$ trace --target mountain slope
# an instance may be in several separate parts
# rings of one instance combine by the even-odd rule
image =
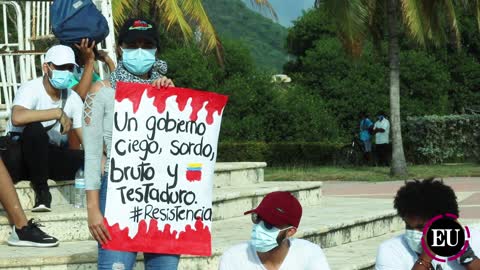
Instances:
[[[204,0],[203,3],[213,24],[221,37],[230,39],[243,41],[250,50],[252,56],[258,65],[265,68],[281,72],[283,64],[287,61],[287,55],[284,46],[287,34],[287,29],[269,19],[264,17],[248,8],[241,0]]]

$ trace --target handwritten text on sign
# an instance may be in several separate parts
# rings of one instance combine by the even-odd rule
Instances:
[[[113,240],[102,247],[108,249],[173,254],[211,255],[212,190],[218,138],[222,113],[228,97],[214,93],[180,88],[171,88],[159,89],[145,84],[127,83],[117,83],[111,152],[105,220]]]

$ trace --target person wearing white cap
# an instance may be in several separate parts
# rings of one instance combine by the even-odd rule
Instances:
[[[12,139],[21,141],[22,148],[22,160],[20,165],[22,173],[20,180],[30,180],[35,193],[35,204],[32,210],[37,212],[50,211],[52,197],[50,193],[47,181],[48,179],[59,180],[69,180],[74,179],[76,171],[83,166],[84,153],[80,150],[69,150],[67,134],[72,128],[81,140],[82,136],[82,122],[83,102],[77,93],[68,88],[73,77],[72,70],[76,66],[74,52],[69,46],[57,45],[50,48],[47,52],[42,66],[43,76],[32,80],[21,85],[14,98],[10,120],[7,126],[7,131]]]

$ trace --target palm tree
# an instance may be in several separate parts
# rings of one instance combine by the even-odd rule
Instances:
[[[112,0],[113,17],[115,25],[118,26],[122,24],[126,18],[133,16],[138,16],[142,14],[148,14],[153,20],[166,26],[166,30],[178,30],[186,41],[192,40],[195,37],[200,39],[200,45],[204,52],[215,50],[220,63],[222,63],[222,48],[221,43],[213,25],[210,20],[207,13],[202,4],[202,0]],[[276,18],[276,15],[268,0],[251,0],[252,4],[260,8],[267,8]]]
[[[422,46],[443,44],[447,41],[453,42],[458,48],[460,43],[460,36],[454,6],[455,0],[446,0],[440,1],[428,0],[317,0],[316,5],[324,4],[332,17],[336,22],[340,39],[349,53],[355,56],[361,55],[363,42],[369,33],[375,39],[381,38],[381,26],[387,25],[388,52],[390,75],[390,104],[392,139],[392,154],[391,175],[407,175],[407,170],[402,140],[400,110],[400,69],[399,54],[400,50],[398,36],[400,30],[401,14],[408,33]],[[480,1],[474,1],[462,0],[463,5],[470,5],[478,11],[480,10]],[[386,9],[387,23],[382,23]]]

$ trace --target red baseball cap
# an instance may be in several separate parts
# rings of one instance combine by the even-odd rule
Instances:
[[[284,225],[290,225],[298,228],[301,219],[302,213],[302,207],[300,203],[290,192],[282,191],[277,191],[268,194],[264,197],[260,204],[254,209],[248,211],[243,214],[248,214],[255,213],[261,217],[264,220],[274,226],[277,227]]]

